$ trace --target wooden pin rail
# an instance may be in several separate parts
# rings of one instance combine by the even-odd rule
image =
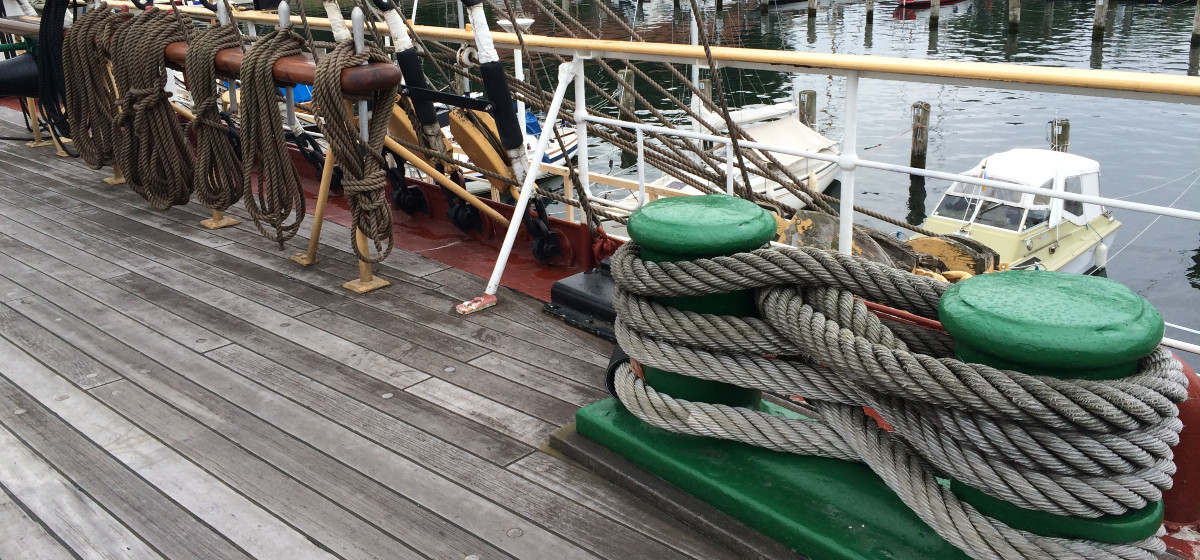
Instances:
[[[342,71],[342,89],[345,94],[356,96],[367,95],[375,91],[388,89],[397,86],[401,79],[401,72],[396,65],[385,63],[371,63],[367,65],[347,68]],[[276,61],[273,71],[277,83],[282,86],[296,84],[313,85],[315,77],[315,64],[310,54],[305,53],[282,58]],[[225,49],[218,52],[215,58],[216,68],[219,74],[229,77],[235,77],[239,74],[244,54],[240,49]],[[187,42],[173,42],[166,47],[166,56],[172,67],[182,71],[187,56],[188,46]]]

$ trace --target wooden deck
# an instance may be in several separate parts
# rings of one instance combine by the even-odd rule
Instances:
[[[505,290],[497,307],[462,319],[451,307],[482,292],[483,280],[413,253],[397,250],[377,271],[393,286],[359,297],[340,288],[356,271],[346,228],[326,223],[320,263],[304,269],[287,258],[308,243],[299,237],[282,253],[247,224],[211,232],[197,225],[207,212],[196,204],[157,213],[126,186],[106,186],[103,173],[17,141],[0,141],[0,497],[0,559],[119,558],[407,559],[734,558],[733,554],[631,494],[542,449],[549,433],[572,421],[576,408],[604,397],[603,370],[611,346],[542,316],[539,301]],[[17,113],[0,107],[0,136],[28,136]]]

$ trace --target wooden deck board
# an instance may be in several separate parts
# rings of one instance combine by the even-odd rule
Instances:
[[[90,559],[101,558],[119,560],[161,560],[161,556],[107,511],[17,438],[12,432],[0,424],[0,483],[12,499],[21,503],[28,512],[60,542],[80,557]],[[18,411],[6,409],[4,416],[14,415]],[[52,546],[47,554],[55,554]]]
[[[536,449],[553,429],[571,420],[576,407],[604,397],[603,372],[611,345],[544,316],[538,301],[502,288],[501,304],[479,315],[457,316],[452,306],[483,288],[484,280],[400,249],[375,269],[394,286],[361,296],[340,288],[355,269],[346,227],[326,223],[317,266],[301,267],[286,258],[307,246],[308,224],[283,252],[260,236],[251,223],[212,232],[197,225],[209,211],[195,204],[158,213],[125,186],[104,186],[105,172],[13,141],[0,141],[0,527],[0,558],[381,558],[615,558],[731,558],[731,554],[638,498]],[[0,132],[18,134],[19,114],[0,108]],[[245,218],[242,207],[227,213]]]

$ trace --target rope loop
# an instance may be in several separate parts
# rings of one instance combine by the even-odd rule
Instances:
[[[855,257],[811,248],[768,248],[722,257],[665,263],[643,262],[638,244],[629,242],[612,257],[618,344],[639,364],[684,375],[803,398],[817,421],[783,419],[753,410],[678,400],[654,390],[627,366],[616,373],[617,396],[630,412],[652,425],[681,433],[735,440],[780,451],[866,462],[919,516],[943,537],[976,558],[1038,557],[1148,559],[1165,548],[1157,537],[1121,544],[1051,538],[1020,531],[979,513],[936,481],[949,477],[1022,508],[1086,518],[1123,514],[1162,499],[1175,471],[1172,452],[1182,426],[1176,405],[1185,399],[1187,382],[1180,363],[1163,347],[1142,359],[1135,375],[1115,380],[1072,380],[1030,375],[959,361],[953,357],[953,340],[943,333],[882,320],[868,310],[863,298],[932,318],[945,285]],[[651,298],[700,295],[754,289],[759,318],[708,315],[666,307]],[[864,407],[874,409],[894,430],[885,431],[865,414]]]
[[[244,204],[260,233],[283,248],[285,242],[296,235],[305,217],[306,201],[298,173],[287,148],[284,124],[281,118],[273,68],[277,59],[300,54],[304,43],[303,39],[290,24],[261,37],[245,56],[241,68],[241,173],[245,191]],[[257,173],[257,185],[253,179]]]
[[[242,48],[241,33],[235,24],[214,25],[190,40],[185,68],[194,102],[195,116],[189,128],[196,133],[197,157],[194,172],[194,181],[198,202],[211,209],[225,211],[243,196],[245,185],[240,159],[229,139],[229,127],[222,117],[219,105],[220,95],[217,85],[215,59],[218,52],[224,49]]]
[[[364,98],[372,109],[368,121],[368,140],[362,148],[356,121],[343,106],[347,97],[343,95],[341,84],[342,70],[369,62],[391,62],[383,50],[369,43],[361,53],[356,53],[351,39],[339,43],[318,61],[314,81],[313,98],[325,123],[323,129],[329,147],[343,171],[343,189],[348,198],[353,224],[351,235],[351,244],[357,257],[363,262],[374,263],[384,260],[392,250],[394,243],[391,211],[386,194],[386,174],[382,168],[382,152],[388,124],[396,101],[397,88],[374,92]],[[375,253],[364,252],[355,239],[355,231],[362,233],[375,247]]]
[[[129,21],[117,27],[112,40],[111,55],[116,90],[122,95],[116,102],[119,113],[113,120],[112,133],[115,162],[122,170],[131,188],[159,210],[188,203],[193,189],[193,152],[169,100],[171,94],[165,90],[168,76],[165,66],[165,49],[169,43],[187,40],[193,27],[191,20],[168,11],[151,8],[133,16]]]

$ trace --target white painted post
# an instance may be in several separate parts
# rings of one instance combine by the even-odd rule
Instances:
[[[528,32],[534,20],[530,19],[520,18],[515,23],[507,20],[498,20],[497,24],[501,26],[506,32],[513,33],[514,25],[519,26],[522,32]],[[520,48],[514,49],[515,67],[515,75],[516,79],[523,82],[525,78],[523,62],[523,54]],[[517,117],[521,127],[523,136],[526,131],[526,105],[524,100],[517,100]]]
[[[646,203],[645,178],[644,143],[644,133],[641,128],[636,129],[637,143],[637,169],[639,190],[638,195],[638,206],[639,208]]]
[[[580,186],[583,193],[590,195],[590,169],[587,124],[586,77],[584,71],[584,58],[577,55],[572,63],[578,66],[573,70],[575,102],[574,118],[576,127],[577,147],[577,170],[580,180]],[[546,122],[551,123],[558,119],[547,116]]]
[[[734,156],[732,140],[731,140],[726,143],[725,155],[726,157],[726,194],[730,196],[734,196]],[[730,133],[732,136],[732,131]]]
[[[849,71],[847,75],[846,92],[846,118],[842,149],[838,164],[842,168],[838,250],[844,254],[851,254],[853,243],[854,204],[855,186],[855,169],[857,165],[856,143],[858,80],[858,71]]]
[[[510,223],[501,249],[483,296],[474,299],[456,306],[456,311],[461,314],[468,314],[496,304],[496,297],[503,273],[522,223],[521,219],[513,219]],[[554,135],[553,128],[543,128],[533,155],[531,168],[524,178],[513,216],[517,217],[524,216],[533,192],[537,175],[550,140]],[[577,57],[570,63],[560,64],[558,77],[559,82],[547,114],[547,122],[556,122],[568,87],[575,81],[577,93],[577,101],[581,97],[579,76],[582,76],[583,60]],[[581,119],[576,122],[580,129],[586,128],[586,121]],[[586,172],[581,168],[581,182],[586,185]],[[581,160],[586,159],[586,154],[582,154]]]
[[[295,112],[295,102],[294,87],[289,86],[284,88],[285,92],[286,126],[290,129],[294,129],[297,123]],[[281,0],[277,8],[280,28],[286,27],[290,22],[290,8],[287,0]],[[224,2],[218,0],[219,6],[223,6]]]

